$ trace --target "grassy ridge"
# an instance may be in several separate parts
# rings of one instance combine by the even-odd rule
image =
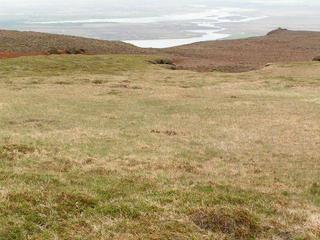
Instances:
[[[65,55],[61,56],[56,56],[23,57],[8,59],[4,59],[0,61],[0,75],[2,78],[15,77],[19,77],[58,76],[72,74],[110,74],[123,71],[127,71],[138,70],[147,65],[144,62],[146,57],[138,56],[130,56],[132,57],[117,55],[117,57],[112,55],[76,56],[71,56]]]
[[[320,137],[319,65],[315,63],[305,63],[269,67],[261,71],[241,74],[201,73],[167,70],[148,63],[145,57],[111,56],[54,56],[0,60],[0,239],[246,239],[319,239],[319,147]],[[300,73],[300,69],[306,69],[303,77]]]

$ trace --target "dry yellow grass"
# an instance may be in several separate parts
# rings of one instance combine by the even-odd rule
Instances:
[[[23,57],[22,59],[0,60],[0,239],[297,239],[320,239],[320,197],[320,63],[298,63],[286,65],[274,65],[256,72],[238,74],[212,73],[200,73],[168,70],[148,63],[144,57],[124,56]]]

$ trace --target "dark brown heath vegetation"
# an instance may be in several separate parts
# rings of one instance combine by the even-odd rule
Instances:
[[[73,47],[73,48],[64,49],[50,48],[47,53],[48,55],[61,54],[86,54],[86,50],[82,48],[78,49]]]
[[[132,45],[126,43],[115,41],[108,41],[78,37],[44,33],[32,32],[24,32],[16,31],[0,30],[0,52],[33,53],[47,53],[52,49],[67,51],[65,50],[80,49],[86,50],[85,51],[90,54],[119,54],[124,53],[128,54],[133,53],[140,53],[144,51]]]
[[[259,69],[263,67],[268,63],[282,62],[283,63],[305,61],[310,61],[320,53],[320,32],[292,31],[280,28],[270,32],[266,36],[235,40],[224,40],[201,42],[162,50],[173,56],[178,69],[188,69],[202,71],[210,71],[215,70],[229,72],[241,72]]]

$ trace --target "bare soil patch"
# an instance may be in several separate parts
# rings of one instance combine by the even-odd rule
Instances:
[[[48,55],[44,52],[32,52],[28,53],[24,52],[0,52],[0,59],[3,58],[15,58],[25,56],[33,56],[44,55]]]

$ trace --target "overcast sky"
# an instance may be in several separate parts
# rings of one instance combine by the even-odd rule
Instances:
[[[240,8],[261,6],[261,10],[265,6],[271,8],[277,9],[280,5],[291,7],[291,10],[295,8],[295,5],[298,12],[301,8],[306,8],[315,9],[320,11],[320,0],[196,0],[178,0],[180,1],[165,0],[80,0],[0,0],[0,22],[7,21],[24,20],[28,18],[42,19],[65,18],[100,17],[124,17],[133,16],[138,17],[142,15],[146,16],[166,13],[170,14],[171,12],[178,11],[182,12],[190,10],[190,5],[205,4],[211,7],[219,7],[223,6],[228,7],[242,7]]]
[[[237,37],[262,35],[278,26],[296,30],[311,30],[320,31],[320,0],[175,0],[57,0],[0,0],[0,29],[24,30],[74,35],[112,40],[135,40],[171,38],[184,38],[192,34],[187,30],[208,31],[208,26],[217,29],[225,29],[224,34]],[[263,17],[261,21],[252,21],[240,23],[231,22],[222,26],[209,19],[206,11],[215,11],[216,16],[227,11],[220,8],[234,8],[228,12],[235,10],[234,17],[255,18]],[[141,24],[141,19],[163,19],[168,23]],[[197,25],[196,20],[206,20],[203,26]],[[189,19],[189,15],[203,16],[202,17]],[[213,32],[205,32],[204,35],[214,35]],[[180,16],[188,15],[187,19]],[[174,21],[169,19],[179,19]]]
[[[100,6],[114,8],[114,7],[129,6],[141,7],[150,5],[182,5],[187,4],[216,3],[225,3],[227,4],[232,3],[240,7],[245,4],[251,3],[255,3],[267,5],[305,5],[315,5],[320,6],[320,0],[223,0],[225,1],[217,0],[200,0],[196,1],[192,0],[178,0],[180,1],[164,0],[161,1],[157,0],[27,0],[0,0],[0,11],[3,15],[8,10],[38,9],[45,7],[51,7],[55,9],[66,7],[71,7],[75,9],[86,7],[92,8],[93,7],[95,8]],[[46,10],[50,12],[50,8]]]

